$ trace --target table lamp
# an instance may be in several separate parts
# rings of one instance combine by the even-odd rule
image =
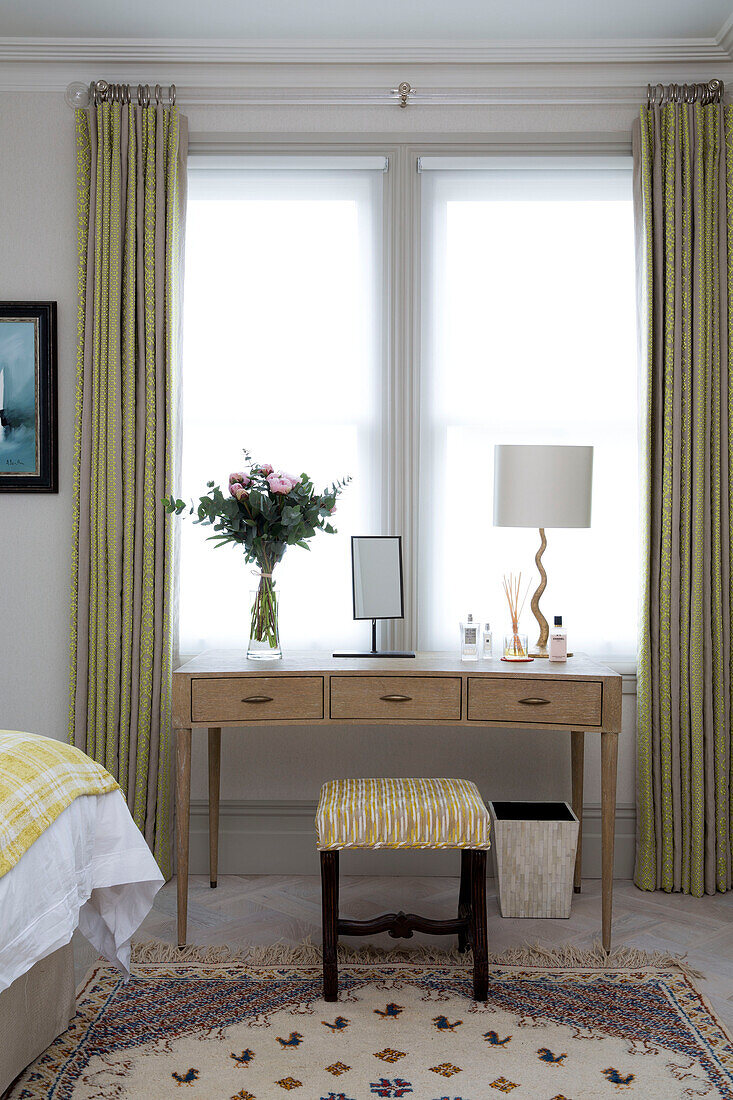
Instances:
[[[547,575],[542,563],[542,556],[547,545],[545,528],[586,528],[590,526],[592,485],[593,448],[588,446],[522,445],[496,445],[494,456],[494,525],[504,527],[539,527],[540,545],[535,560],[540,576],[540,583],[532,598],[531,609],[539,624],[538,644],[529,652],[532,657],[548,657],[549,624],[540,611],[539,602],[547,583]]]

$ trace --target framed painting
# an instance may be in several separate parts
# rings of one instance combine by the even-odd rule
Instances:
[[[58,492],[56,302],[0,302],[0,492]]]

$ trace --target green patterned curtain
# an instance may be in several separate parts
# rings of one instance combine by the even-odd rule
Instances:
[[[70,712],[69,739],[116,775],[131,811],[167,878],[171,872],[171,742],[170,721],[174,598],[173,531],[160,500],[174,488],[182,244],[185,201],[186,122],[175,107],[106,103],[76,113],[79,307],[76,387]]]
[[[732,888],[733,778],[731,772],[731,539],[733,535],[733,379],[732,375],[733,269],[733,108],[696,103],[643,109],[634,129],[635,197],[642,311],[642,447],[645,524],[643,597],[638,682],[638,839],[635,880],[638,887],[703,895]]]

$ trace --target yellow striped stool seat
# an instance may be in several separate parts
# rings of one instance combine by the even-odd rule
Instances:
[[[322,851],[347,848],[436,849],[452,848],[489,849],[490,816],[475,783],[461,779],[404,779],[372,778],[368,779],[339,779],[330,781],[322,786],[316,818],[317,846]]]

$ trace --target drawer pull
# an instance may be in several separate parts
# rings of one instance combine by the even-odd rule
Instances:
[[[251,695],[253,696],[244,697],[241,701],[244,703],[255,704],[267,703],[273,701],[273,697],[266,695]]]
[[[539,697],[527,697],[518,701],[521,705],[536,706],[548,705],[551,700]]]
[[[380,696],[380,700],[387,702],[407,702],[412,700],[411,696],[403,694],[388,694]]]

